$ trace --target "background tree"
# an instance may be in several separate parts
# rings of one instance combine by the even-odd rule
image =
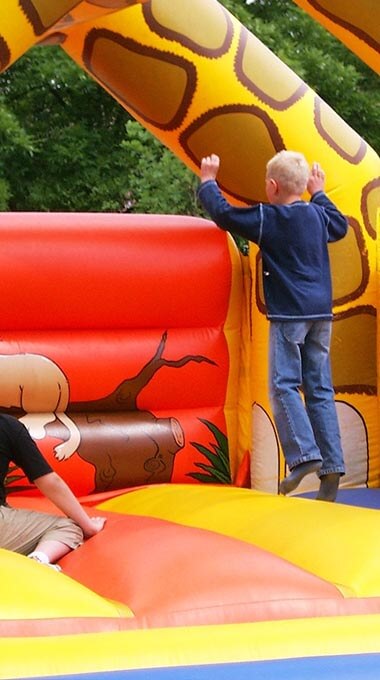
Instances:
[[[34,47],[0,77],[0,210],[105,211],[198,214],[200,209],[195,200],[197,178],[190,170],[138,123],[111,97],[79,68],[58,46]],[[246,4],[239,0],[221,0],[222,4],[323,98],[339,115],[379,152],[380,148],[380,95],[377,76],[332,36],[289,0],[252,0]]]
[[[198,215],[202,214],[196,195],[199,181],[197,176],[192,172],[175,156],[144,128],[136,121],[129,120],[126,125],[126,138],[121,145],[126,154],[133,169],[129,172],[128,185],[129,211],[136,212],[164,214],[179,214]]]
[[[4,97],[0,96],[0,143],[1,147],[0,162],[0,210],[4,210],[8,208],[11,194],[11,178],[8,172],[10,166],[17,160],[21,167],[32,158],[34,150],[32,138],[26,133],[24,128],[20,124],[16,115],[10,110],[4,101]]]
[[[0,102],[0,138],[6,142],[6,155],[1,154],[0,176],[8,188],[8,208],[12,210],[35,210],[102,211],[123,210],[128,179],[128,157],[121,146],[125,133],[125,124],[131,118],[122,107],[78,67],[59,47],[34,47],[0,77],[2,96]],[[15,130],[17,146],[12,145]]]

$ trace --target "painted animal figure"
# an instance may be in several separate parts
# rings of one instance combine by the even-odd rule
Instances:
[[[0,408],[9,409],[21,409],[25,414],[19,418],[27,428],[34,439],[39,440],[45,438],[45,426],[57,419],[69,430],[69,438],[56,446],[55,451],[55,457],[59,460],[63,460],[75,453],[80,441],[80,434],[78,428],[71,418],[65,412],[69,402],[69,384],[65,375],[59,366],[49,358],[41,355],[29,353],[0,355]]]

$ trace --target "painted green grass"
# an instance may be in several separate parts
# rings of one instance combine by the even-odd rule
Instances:
[[[194,466],[200,469],[204,472],[194,472],[188,473],[188,476],[202,483],[224,484],[231,484],[231,474],[229,460],[229,453],[228,440],[226,436],[221,430],[208,420],[199,419],[210,431],[213,434],[215,442],[210,442],[210,448],[195,442],[191,442],[191,445],[204,456],[206,462],[196,462]]]

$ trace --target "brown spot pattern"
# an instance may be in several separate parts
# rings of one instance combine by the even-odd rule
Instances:
[[[4,70],[5,70],[9,63],[11,58],[10,51],[7,44],[5,40],[0,35],[0,72]]]
[[[368,253],[360,226],[357,220],[353,218],[349,218],[349,226],[347,234],[343,240],[330,244],[329,249],[331,265],[334,304],[339,305],[359,298],[364,292],[368,284],[370,271],[369,266]]]
[[[64,43],[67,38],[67,36],[63,33],[57,31],[48,35],[48,36],[40,40],[38,44],[45,45],[60,45]]]
[[[336,392],[340,392],[377,395],[376,342],[377,328],[376,309],[370,306],[362,306],[336,315],[333,326],[333,333],[331,347],[331,357],[334,388]]]
[[[221,188],[240,201],[247,203],[256,203],[265,200],[265,181],[266,163],[273,155],[284,148],[284,143],[277,127],[270,116],[256,106],[230,105],[208,111],[192,123],[180,136],[180,142],[186,154],[199,166],[202,157],[212,152],[216,153],[224,160],[218,175],[218,182]],[[235,173],[236,158],[239,158],[239,173]],[[209,139],[213,140],[211,149]],[[260,138],[260,145],[256,143]]]
[[[367,146],[363,139],[355,132],[339,117],[337,113],[322,100],[316,96],[314,106],[314,123],[320,135],[328,144],[332,148],[345,160],[355,165],[359,163],[365,156]]]
[[[361,2],[350,2],[344,0],[309,0],[309,4],[326,17],[335,23],[346,29],[372,48],[379,52],[380,43],[379,36],[380,28],[377,22],[373,20],[378,4],[378,0],[373,0],[364,4]]]
[[[173,11],[173,0],[160,0],[158,3],[152,0],[143,6],[143,12],[145,20],[151,30],[161,37],[178,42],[198,54],[210,57],[218,57],[225,53],[230,47],[233,35],[233,25],[229,14],[217,0],[210,0],[206,3],[202,0],[182,0],[176,3],[175,11]]]
[[[264,295],[263,278],[263,273],[262,258],[260,250],[256,256],[256,266],[255,270],[256,274],[256,283],[255,287],[256,293],[256,304],[258,309],[262,314],[266,314],[266,307]]]
[[[179,56],[142,45],[131,39],[105,29],[92,29],[86,38],[83,57],[86,67],[118,100],[147,122],[165,130],[172,130],[180,125],[190,105],[196,85],[196,69],[192,63]]]
[[[363,217],[364,225],[370,237],[376,240],[377,232],[377,228],[376,224],[377,218],[377,212],[380,207],[380,178],[376,178],[363,187],[361,201],[361,210]]]
[[[304,96],[308,89],[307,85],[279,59],[272,54],[269,49],[247,30],[243,27],[241,33],[235,64],[235,69],[238,80],[251,92],[262,101],[277,110],[283,110],[288,108]],[[275,61],[275,69],[272,68]]]
[[[64,17],[55,24],[55,28],[57,32],[64,30],[65,30],[70,27],[75,23],[75,19],[73,15],[71,14],[66,14]]]
[[[56,6],[56,3],[51,0],[19,0],[20,5],[26,16],[30,22],[36,35],[41,35],[48,29],[51,27],[67,13],[71,11],[78,4],[78,0],[60,0],[58,10]]]

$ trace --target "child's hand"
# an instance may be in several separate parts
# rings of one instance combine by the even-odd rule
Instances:
[[[104,517],[91,517],[90,520],[89,527],[84,530],[84,534],[86,538],[90,538],[90,537],[95,535],[100,532],[103,528],[106,522],[106,518]]]
[[[201,181],[205,182],[209,180],[215,180],[220,166],[220,161],[219,157],[215,154],[211,154],[211,156],[203,157],[201,163]]]
[[[307,189],[311,196],[319,191],[324,191],[325,179],[325,175],[319,163],[315,162],[312,166],[307,186]]]

